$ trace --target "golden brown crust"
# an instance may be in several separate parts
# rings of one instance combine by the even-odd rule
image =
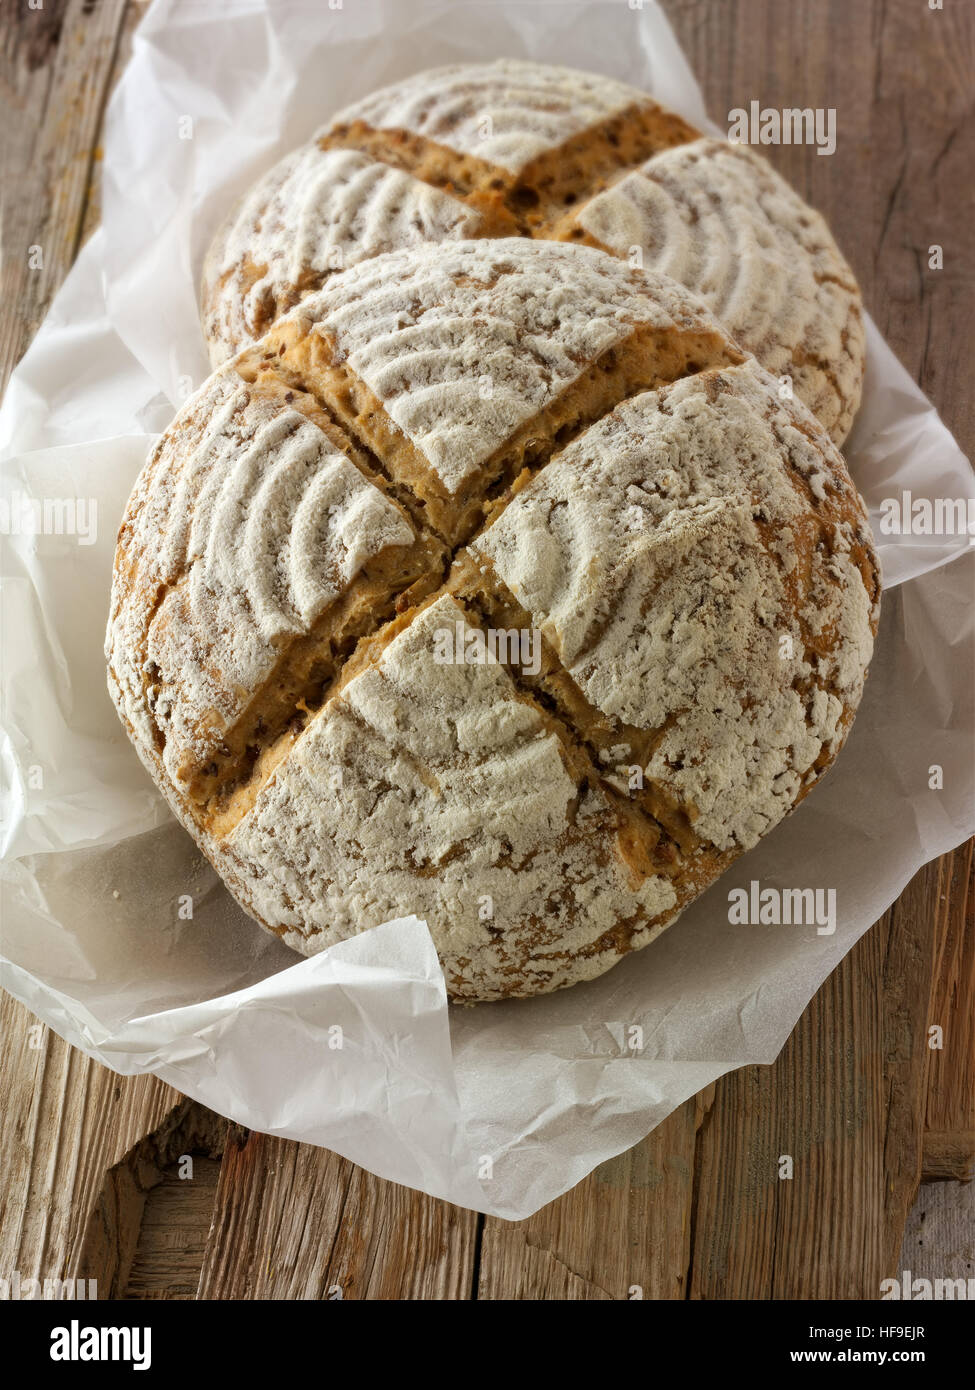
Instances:
[[[702,296],[735,338],[775,375],[786,377],[838,444],[845,438],[860,399],[865,353],[862,313],[857,283],[821,218],[796,195],[763,158],[747,148],[705,138],[683,119],[623,84],[564,69],[506,61],[423,72],[358,104],[266,176],[218,235],[207,259],[202,291],[203,319],[214,363],[266,332],[272,323],[339,270],[384,251],[429,240],[517,235],[579,242],[672,275]]]
[[[462,153],[401,127],[377,129],[360,120],[335,124],[317,140],[321,150],[353,150],[406,173],[465,202],[485,217],[480,236],[547,235],[548,226],[571,206],[594,196],[628,169],[671,147],[696,139],[700,133],[678,116],[648,99],[641,99],[530,160],[514,173],[468,152]]]
[[[140,477],[120,533],[108,643],[110,688],[134,743],[171,803],[249,913],[298,949],[312,952],[355,931],[414,910],[429,922],[455,999],[528,995],[590,978],[647,941],[806,793],[836,756],[856,707],[877,616],[878,576],[862,505],[827,435],[679,289],[589,249],[517,238],[385,256],[337,279],[213,377],[179,415]],[[538,670],[503,653],[496,663],[433,665],[432,642],[448,628],[468,640],[510,630],[541,634]]]

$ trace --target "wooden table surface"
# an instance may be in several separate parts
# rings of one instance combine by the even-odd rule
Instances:
[[[943,1184],[926,1199],[943,1223],[958,1181],[972,1175],[975,959],[971,844],[925,867],[822,987],[773,1066],[740,1069],[686,1104],[650,1136],[529,1220],[514,1224],[477,1215],[380,1180],[329,1152],[239,1129],[150,1077],[122,1078],[84,1057],[3,995],[0,1276],[95,1278],[100,1298],[590,1299],[877,1298],[880,1280],[899,1269],[902,1235],[922,1177]],[[771,147],[772,162],[827,216],[884,334],[970,455],[975,415],[968,350],[974,313],[975,4],[953,0],[934,11],[918,0],[665,0],[665,7],[719,122],[733,106],[836,107],[839,147],[829,159],[806,147]],[[122,69],[143,4],[133,0],[0,0],[2,213],[0,388],[27,346],[84,238],[98,221],[98,136],[107,95]],[[802,1177],[780,1182],[776,1159],[783,1152],[797,1157]],[[946,1027],[943,1051],[925,1045],[930,1021]],[[927,270],[927,247],[944,246],[944,270]],[[29,269],[27,247],[43,246],[43,270]],[[178,1161],[193,1155],[191,1179]]]

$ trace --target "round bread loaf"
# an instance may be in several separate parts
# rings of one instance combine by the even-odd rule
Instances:
[[[350,108],[262,177],[222,227],[207,254],[202,287],[202,319],[214,366],[262,336],[273,322],[338,271],[380,253],[434,241],[509,234],[581,242],[673,276],[701,296],[732,335],[774,375],[791,377],[796,392],[839,444],[843,443],[860,399],[865,347],[860,297],[854,277],[819,214],[806,205],[764,158],[747,148],[704,136],[633,88],[603,77],[556,67],[506,60],[425,71]]]
[[[837,756],[858,704],[878,618],[879,578],[864,507],[829,436],[683,287],[587,247],[515,238],[465,241],[385,254],[341,273],[210,378],[182,409],[145,464],[120,527],[107,641],[110,692],[144,763],[246,911],[306,954],[382,922],[414,913],[428,921],[453,999],[475,1001],[544,992],[596,976],[669,925],[684,906],[796,805]]]

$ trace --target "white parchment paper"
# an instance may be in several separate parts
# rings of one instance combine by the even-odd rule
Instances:
[[[973,833],[973,551],[965,537],[878,537],[888,593],[866,695],[847,747],[820,789],[653,944],[598,980],[546,998],[450,1010],[427,927],[415,918],[385,925],[302,961],[247,919],[171,816],[123,735],[105,689],[102,650],[116,524],[153,438],[207,371],[195,296],[203,250],[227,208],[255,177],[343,104],[400,75],[442,62],[518,55],[601,70],[646,89],[699,125],[706,121],[699,91],[659,9],[645,4],[346,0],[339,10],[305,0],[156,0],[136,36],[132,61],[110,102],[104,138],[103,225],[84,249],[10,386],[0,417],[4,496],[16,512],[23,498],[95,500],[95,536],[11,534],[2,538],[3,984],[64,1037],[119,1072],[148,1071],[251,1128],[326,1145],[382,1176],[509,1219],[526,1216],[646,1134],[683,1101],[732,1067],[773,1060],[818,985],[923,864]],[[975,497],[970,468],[951,436],[870,324],[867,393],[845,453],[875,518],[885,496]],[[838,928],[729,926],[728,891],[754,880],[771,887],[835,888]],[[928,786],[931,765],[945,769],[942,789]]]

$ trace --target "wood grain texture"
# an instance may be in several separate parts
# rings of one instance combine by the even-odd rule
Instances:
[[[0,187],[3,191],[0,231],[0,296],[9,310],[0,315],[0,392],[36,331],[79,248],[101,120],[127,0],[49,0],[39,9],[30,8],[24,0],[11,0],[0,7],[0,90],[3,100],[3,138],[0,147]]]
[[[328,1151],[263,1135],[241,1135],[232,1139],[224,1155],[211,1231],[198,1294],[207,1299],[467,1299],[471,1292],[478,1219],[474,1213],[381,1180]]]
[[[125,1300],[196,1300],[205,1256],[221,1167],[220,1159],[195,1155],[191,1177],[180,1171],[182,1165],[164,1170],[159,1183],[147,1194],[137,1241],[124,1287]]]
[[[722,1078],[699,1158],[702,1175],[697,1200],[691,1298],[831,1299],[876,1298],[895,1254],[918,1183],[928,1008],[932,965],[929,903],[937,900],[944,861],[934,861],[917,875],[899,900],[849,954],[816,995],[772,1068],[750,1067]],[[792,1160],[791,1176],[780,1176],[786,1156]]]
[[[957,1181],[924,1183],[909,1218],[896,1268],[890,1271],[892,1278],[909,1269],[913,1278],[965,1280],[969,1300],[975,1287],[975,1188]]]
[[[134,1298],[611,1299],[875,1297],[879,1279],[898,1269],[905,1224],[921,1173],[958,1178],[970,1171],[975,1142],[974,932],[971,845],[926,867],[820,990],[773,1067],[737,1071],[680,1109],[653,1134],[525,1223],[486,1220],[377,1179],[330,1153],[234,1128],[152,1078],[117,1077],[69,1048],[8,997],[2,1000],[0,1276],[97,1278],[102,1296]],[[975,314],[975,123],[970,121],[975,65],[975,6],[954,4],[933,13],[919,0],[664,0],[666,8],[718,121],[737,105],[837,107],[837,154],[823,159],[806,147],[770,147],[768,157],[826,216],[861,281],[868,309],[968,451],[975,424],[964,343]],[[97,223],[98,121],[144,5],[116,0],[46,0],[42,12],[4,2],[0,130],[3,183],[0,384],[29,341],[81,240]],[[965,1254],[964,1207],[925,1186],[910,1215],[909,1237],[923,1212],[937,1234],[933,1249]],[[944,246],[945,270],[928,270],[927,247]],[[43,246],[43,271],[27,270],[30,245]],[[932,1022],[944,1027],[944,1048],[927,1047]],[[779,1177],[782,1155],[793,1159],[793,1178]]]
[[[708,1088],[676,1111],[638,1146],[603,1164],[569,1192],[524,1222],[511,1223],[485,1218],[476,1292],[480,1299],[559,1300],[668,1300],[685,1298],[691,1249],[696,1145],[713,1103],[714,1087]]]
[[[0,1089],[3,1119],[0,1135],[0,1278],[14,1271],[32,1279],[80,1277],[81,1252],[89,1216],[99,1203],[109,1170],[148,1133],[155,1131],[182,1098],[155,1077],[119,1077],[67,1044],[8,995],[0,991]]]
[[[971,842],[952,857],[940,904],[942,927],[927,1027],[941,1029],[940,1047],[927,1046],[926,1110],[921,1163],[925,1179],[953,1179],[965,1181],[975,1178],[975,861]]]
[[[758,99],[762,107],[836,108],[836,153],[821,157],[809,146],[762,146],[762,153],[825,217],[860,281],[866,306],[894,351],[931,399],[969,457],[975,447],[975,408],[967,356],[956,349],[968,340],[975,311],[975,184],[969,175],[975,159],[975,5],[950,3],[933,12],[924,0],[760,0],[661,0],[700,83],[712,118],[725,126],[729,111]],[[944,270],[928,269],[928,247],[944,247]]]
[[[196,1194],[197,1158],[217,1160],[226,1146],[230,1123],[193,1102],[181,1099],[157,1127],[131,1147],[106,1173],[95,1204],[91,1208],[73,1277],[97,1281],[101,1297],[109,1299],[137,1296],[146,1279],[145,1269],[155,1270],[161,1263],[182,1268],[186,1261],[169,1262],[163,1258],[173,1247],[171,1227],[160,1220],[161,1210],[167,1213],[178,1229],[186,1225],[185,1206],[199,1210],[199,1201],[184,1201],[184,1215],[177,1216],[178,1199],[149,1204],[151,1194],[162,1187],[159,1196],[175,1197],[174,1181],[185,1182],[184,1194]],[[153,1232],[160,1234],[159,1248],[150,1250]]]

